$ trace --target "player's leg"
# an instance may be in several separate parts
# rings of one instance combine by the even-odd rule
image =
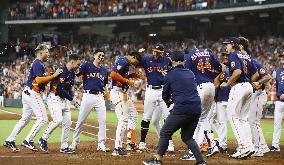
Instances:
[[[71,149],[68,146],[69,135],[72,122],[71,119],[71,118],[70,101],[66,100],[65,101],[65,107],[62,112],[62,118],[63,116],[62,123],[62,128],[61,143],[60,152],[65,153],[72,153],[75,151]]]
[[[127,138],[128,138],[127,143],[127,150],[135,150],[137,149],[136,144],[136,133],[135,131],[137,123],[138,115],[138,113],[136,109],[132,100],[130,98],[128,101],[127,107],[128,105],[128,120],[127,131],[128,129]]]
[[[15,126],[10,135],[6,140],[4,145],[7,147],[11,148],[14,152],[18,152],[20,150],[16,147],[15,142],[17,136],[28,123],[30,120],[32,116],[32,109],[26,101],[26,99],[31,99],[26,94],[22,93],[22,102],[23,106],[22,111],[22,116],[21,118]]]
[[[53,94],[50,94],[49,98],[48,96],[48,108],[50,112],[52,119],[53,120],[49,122],[48,126],[44,132],[42,136],[39,140],[40,148],[43,152],[48,152],[48,149],[47,142],[49,138],[52,133],[62,122],[63,117],[62,116],[62,104],[58,97]]]
[[[225,152],[227,149],[227,123],[228,119],[227,110],[227,102],[217,102],[216,107],[218,129],[217,130],[219,145],[221,147],[221,151],[222,153],[222,148]]]
[[[126,151],[122,150],[122,141],[124,136],[125,130],[127,126],[127,119],[128,111],[126,103],[123,98],[125,97],[125,94],[119,89],[112,89],[110,93],[110,97],[112,104],[116,105],[115,106],[115,110],[117,117],[118,122],[116,132],[115,148],[112,154],[112,155],[116,156],[123,155],[127,155]]]
[[[155,104],[155,100],[156,98],[152,96],[153,92],[152,92],[153,90],[147,87],[145,93],[144,108],[143,117],[141,123],[141,136],[139,145],[139,149],[141,150],[145,150],[146,148],[146,138],[149,128],[150,122],[154,112]]]
[[[281,129],[281,125],[283,117],[284,109],[284,102],[278,101],[277,100],[275,104],[274,117],[274,128],[272,144],[271,151],[280,151],[280,143]]]
[[[79,113],[78,118],[75,129],[73,135],[73,141],[70,147],[73,150],[75,150],[80,141],[79,138],[80,135],[82,131],[83,127],[83,125],[89,114],[94,106],[94,95],[88,93],[84,93],[83,96],[81,104]]]
[[[99,151],[106,152],[110,151],[108,150],[110,149],[105,146],[106,136],[106,110],[105,101],[103,95],[98,95],[96,100],[97,100],[95,107],[98,120],[99,127],[98,136],[98,145],[97,150]]]
[[[23,143],[24,146],[32,150],[35,150],[35,147],[33,143],[34,139],[36,135],[40,130],[43,126],[44,124],[48,123],[48,119],[46,111],[46,108],[42,98],[41,97],[40,93],[37,93],[31,90],[30,89],[31,98],[28,100],[27,101],[31,107],[36,117],[36,121],[32,128],[26,137],[24,142]]]

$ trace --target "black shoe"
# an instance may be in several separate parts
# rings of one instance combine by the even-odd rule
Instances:
[[[153,159],[151,160],[144,160],[143,163],[145,165],[162,165],[162,161]]]
[[[195,165],[207,165],[206,161],[204,161],[200,163],[196,163]]]
[[[69,148],[70,147],[65,147],[67,148],[62,148],[60,149],[60,153],[64,153],[71,154],[75,152],[74,150]]]
[[[270,151],[275,152],[280,152],[280,147],[276,147],[272,146],[270,149]]]
[[[41,151],[46,152],[47,154],[48,150],[47,141],[41,138],[39,139],[39,143]]]
[[[123,149],[119,147],[120,148],[115,148],[113,151],[112,155],[115,156],[127,156],[128,154],[126,153],[128,152]]]
[[[9,142],[11,141],[5,141],[4,146],[8,148],[12,149],[13,152],[19,152],[20,150],[21,149],[17,148],[17,146],[16,146],[14,141]]]
[[[22,146],[23,146],[33,151],[37,151],[39,150],[35,148],[34,143],[35,142],[29,142],[25,140],[24,140],[22,144]]]

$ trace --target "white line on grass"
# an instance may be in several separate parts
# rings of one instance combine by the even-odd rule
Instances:
[[[17,155],[19,156],[0,156],[0,158],[32,158],[36,156],[23,156]]]
[[[4,110],[0,109],[0,111],[11,114],[16,115],[20,115],[20,114],[12,112],[11,112]],[[85,126],[93,128],[97,128],[98,130],[99,127],[94,126],[87,124],[82,124]],[[78,122],[72,121],[73,123],[77,123]],[[32,119],[37,119],[34,117],[32,117]],[[107,131],[110,129],[106,129]]]

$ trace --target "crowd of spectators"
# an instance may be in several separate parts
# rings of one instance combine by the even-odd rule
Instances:
[[[68,45],[63,54],[62,49],[54,51],[51,48],[51,56],[46,65],[49,70],[55,69],[68,60],[68,55],[74,53],[82,54],[84,60],[92,60],[92,54],[97,47],[104,49],[106,54],[105,61],[105,67],[110,71],[117,56],[132,50],[137,50],[142,47],[146,49],[145,54],[151,53],[151,49],[154,45],[149,43],[133,44],[114,41],[104,44],[96,45],[92,44],[76,45]],[[0,70],[1,84],[4,84],[4,93],[6,98],[10,98],[19,99],[21,96],[21,92],[25,85],[29,71],[29,67],[34,59],[34,55],[25,55],[24,57],[20,57],[11,63],[0,63]],[[284,38],[280,37],[269,37],[261,38],[259,37],[254,39],[250,40],[250,48],[252,56],[266,67],[270,74],[279,67],[278,60],[279,62],[278,56],[281,51],[283,51],[284,45]],[[223,39],[219,39],[218,41],[199,41],[197,45],[200,47],[211,48],[214,52],[216,58],[220,58],[222,52],[224,47],[222,44]],[[143,100],[146,81],[145,79],[137,81],[135,87],[132,89],[134,94],[134,99]],[[177,49],[182,50],[184,45],[180,42],[173,41],[171,42],[164,43],[165,50],[173,50]],[[82,81],[77,77],[75,87],[76,95],[80,100],[82,90]],[[268,100],[271,100],[272,95],[271,92],[275,92],[275,82],[273,81],[267,84],[267,91],[269,96]]]
[[[35,0],[30,2],[24,3],[17,3],[10,7],[9,13],[8,15],[10,19],[34,19],[38,18],[41,19],[64,18],[90,17],[105,16],[114,16],[125,15],[144,14],[154,13],[171,12],[176,12],[190,10],[196,10],[212,8],[220,7],[226,5],[235,5],[255,3],[255,1],[262,1],[258,0]]]

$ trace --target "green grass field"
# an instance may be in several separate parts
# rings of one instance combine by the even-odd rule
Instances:
[[[4,142],[7,137],[11,132],[13,128],[17,122],[16,120],[0,120],[0,142]],[[272,136],[273,132],[273,124],[268,124],[262,123],[262,127],[267,143],[271,143]],[[21,143],[24,138],[27,134],[31,127],[34,122],[35,121],[31,121],[23,130],[19,135],[16,142],[17,144]],[[116,126],[117,122],[117,120],[116,115],[114,111],[108,111],[107,116],[107,125],[109,125]],[[60,142],[61,133],[61,129],[59,128],[54,131],[54,132],[50,138],[49,143],[56,143]],[[22,112],[20,108],[1,108],[4,110],[20,114]],[[230,126],[228,126],[229,130],[228,131],[228,138],[229,140],[233,140],[235,139],[232,131]],[[94,138],[83,135],[81,135],[80,140],[83,141],[89,141],[94,140]],[[142,119],[142,113],[139,113],[138,121],[136,129],[140,131],[140,123]],[[93,120],[97,120],[96,117],[96,113],[95,111],[90,113],[88,119]],[[73,110],[72,113],[72,117],[73,117],[77,118],[79,111],[77,110]],[[281,137],[281,142],[284,142],[284,121],[282,124],[283,127]],[[156,132],[152,124],[150,127],[150,132]],[[44,129],[43,128],[36,138],[37,140],[42,134]],[[6,114],[6,112],[1,112],[0,110],[0,115],[2,114]],[[178,132],[174,135],[179,137],[179,132]],[[70,141],[72,138],[72,133],[70,133]],[[46,128],[47,126],[43,127]]]

